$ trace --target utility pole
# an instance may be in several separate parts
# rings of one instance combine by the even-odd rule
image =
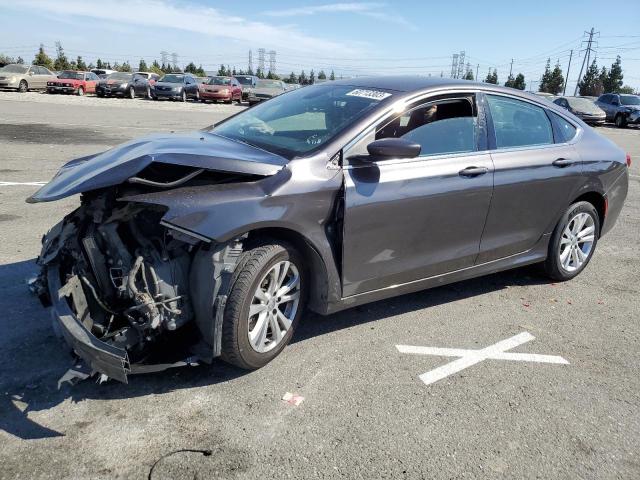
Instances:
[[[585,56],[583,57],[583,61],[577,81],[576,86],[574,92],[574,96],[576,96],[578,91],[580,80],[581,82],[582,75],[585,65],[588,61],[589,56],[590,58],[590,53],[592,49],[593,37],[595,33],[593,26],[590,32],[584,32],[589,35],[589,37]],[[588,64],[587,67],[588,69]]]
[[[512,74],[512,69],[514,60],[512,57],[510,67],[509,78],[511,78]]]
[[[476,73],[475,80],[478,81],[479,81],[478,75],[479,73],[479,65],[478,63],[476,69]]]
[[[250,48],[248,55],[248,72],[252,74],[253,74],[253,58],[252,51]]]
[[[450,78],[456,78],[458,67],[458,54],[453,54],[452,57],[452,62]]]
[[[564,96],[566,92],[566,88],[568,81],[570,71],[571,63],[572,58],[573,50],[570,51],[570,56],[568,64],[567,71],[563,88],[563,96]]]

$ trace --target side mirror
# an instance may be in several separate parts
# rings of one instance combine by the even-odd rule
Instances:
[[[377,140],[367,145],[368,152],[372,157],[395,158],[415,158],[421,153],[421,146],[418,144],[402,138],[386,138],[384,139]]]

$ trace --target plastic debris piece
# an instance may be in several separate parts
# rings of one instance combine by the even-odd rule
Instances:
[[[282,400],[290,405],[297,406],[298,406],[304,401],[304,397],[300,395],[295,394],[288,392],[286,392],[284,396],[283,395]]]

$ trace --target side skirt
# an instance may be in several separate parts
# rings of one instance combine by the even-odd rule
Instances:
[[[342,298],[339,302],[328,304],[326,314],[329,314],[364,304],[440,286],[465,280],[544,261],[547,257],[548,245],[551,234],[544,234],[534,247],[527,251],[501,259],[439,275],[409,282],[351,296]]]

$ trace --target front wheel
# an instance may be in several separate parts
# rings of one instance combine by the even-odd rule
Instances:
[[[28,90],[28,85],[26,81],[25,80],[21,80],[18,87],[18,92],[23,93],[27,92]]]
[[[181,100],[182,102],[186,102],[187,100],[187,94],[185,90],[183,90],[181,94]]]
[[[598,240],[600,229],[600,222],[598,213],[591,203],[583,201],[572,204],[557,224],[550,241],[548,255],[544,265],[547,275],[554,280],[561,281],[569,280],[575,277],[586,267],[594,253]]]
[[[129,90],[129,98],[131,99],[135,99],[136,96],[134,87],[130,87]]]
[[[304,309],[306,299],[307,279],[302,259],[295,249],[288,244],[275,242],[258,246],[244,252],[235,272],[224,315],[222,333],[222,359],[243,369],[256,369],[265,365],[277,356],[289,342]]]
[[[621,128],[625,128],[627,124],[626,120],[623,115],[620,114],[615,117],[615,123],[616,127]]]
[[[78,96],[82,96],[84,95],[84,91],[83,87],[79,87],[77,90],[77,94]]]

